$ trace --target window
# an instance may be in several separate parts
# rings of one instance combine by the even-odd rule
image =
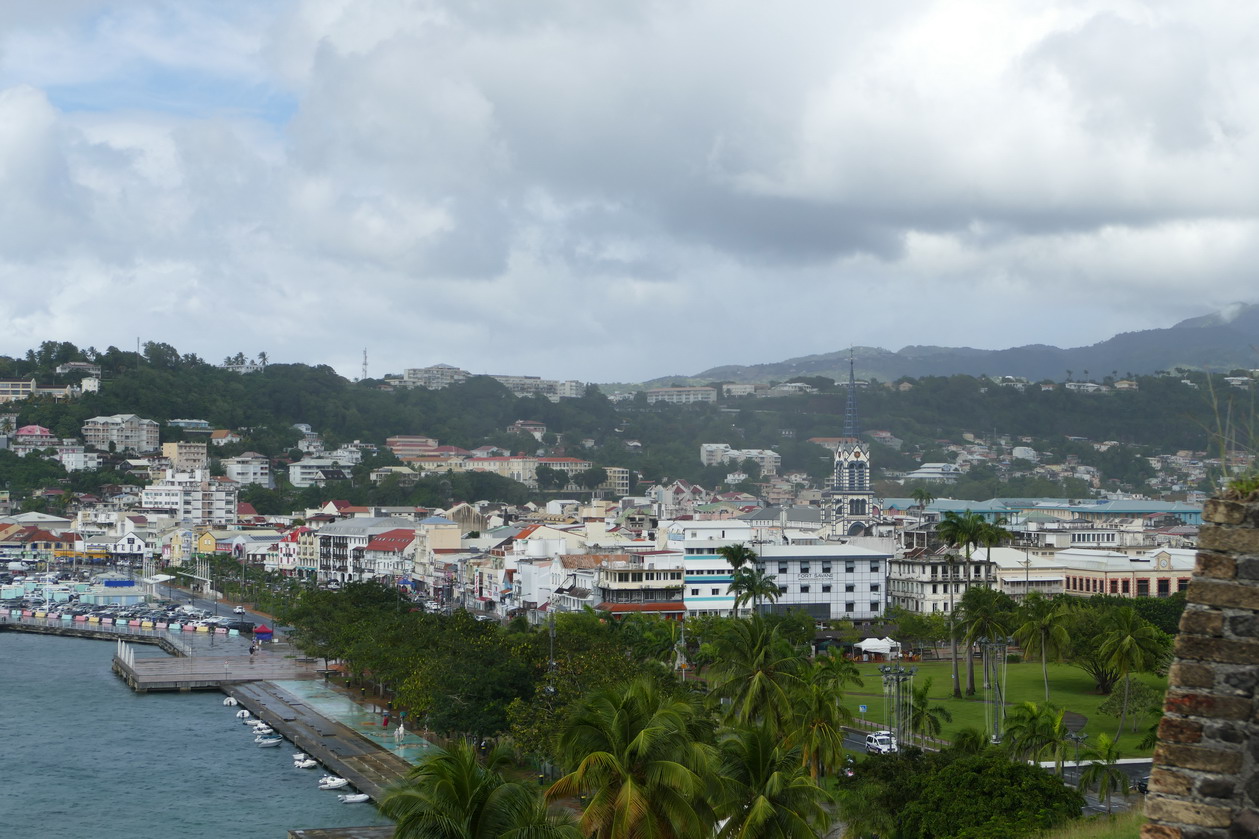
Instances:
[[[1178,590],[1181,591],[1186,590],[1188,587],[1190,582],[1190,578],[1178,578]]]
[[[779,588],[779,592],[780,596],[782,595],[786,595],[787,591],[787,587],[785,586],[780,585]]]
[[[691,588],[690,593],[693,596],[698,596],[699,594],[699,589],[697,588]]]
[[[787,574],[787,562],[778,562],[778,574]]]
[[[873,613],[879,611],[880,605],[879,601],[870,601],[870,609]]]
[[[1148,597],[1150,593],[1149,588],[1149,580],[1144,578],[1136,580],[1136,595],[1139,597]]]
[[[1111,578],[1110,583],[1110,594],[1118,594],[1119,590],[1118,585],[1119,581]]]
[[[855,585],[850,583],[845,585],[845,592],[855,592]]]
[[[845,573],[855,573],[855,562],[847,562],[845,565]]]
[[[880,569],[880,565],[878,561],[870,561],[870,571],[874,572],[878,572]]]
[[[880,591],[880,584],[875,583],[870,585],[870,592],[876,592]]]
[[[845,602],[845,612],[851,612],[855,611],[855,602]]]
[[[800,562],[800,573],[810,573],[810,564],[807,562]]]
[[[828,584],[824,584],[821,589],[823,593],[830,593],[832,589],[832,586]]]
[[[821,569],[823,574],[830,574],[832,571],[832,567],[830,563],[823,563]]]
[[[1127,578],[1122,581],[1122,594],[1126,595],[1130,595],[1130,582]]]
[[[716,596],[720,595],[720,589],[718,588],[713,588],[709,591],[711,591],[711,595]]]
[[[1159,578],[1157,581],[1157,597],[1167,597],[1171,594],[1170,585],[1171,582],[1169,578]]]
[[[800,585],[800,593],[805,594],[810,593],[810,585]]]

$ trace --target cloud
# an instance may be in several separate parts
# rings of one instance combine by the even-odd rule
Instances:
[[[1091,343],[1123,330],[1165,325],[1237,298],[1248,285],[1256,221],[1255,51],[1250,48],[1259,14],[1239,5],[1065,1],[1032,7],[978,2],[867,4],[715,2],[486,4],[432,0],[327,0],[240,2],[61,2],[0,21],[0,276],[25,283],[0,305],[9,353],[50,338],[100,346],[149,337],[213,359],[266,342],[272,358],[334,364],[353,376],[367,344],[374,375],[442,360],[479,370],[623,380],[865,345]],[[958,330],[982,315],[983,329]]]

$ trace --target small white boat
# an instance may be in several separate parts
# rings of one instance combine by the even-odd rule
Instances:
[[[347,779],[334,776],[325,776],[320,782],[318,786],[319,790],[333,790],[345,787],[350,783]]]
[[[306,753],[300,752],[292,755],[294,762],[306,760],[309,757]]]
[[[274,731],[271,727],[264,725],[259,725],[252,729],[255,734],[260,735],[269,735],[274,733]]]
[[[296,760],[294,762],[294,768],[308,769],[318,767],[318,762],[311,758],[306,758],[300,761]]]
[[[223,705],[233,707],[238,705],[238,701],[233,697],[229,696],[223,699]]]
[[[245,709],[240,709],[242,710],[237,711],[235,715],[237,719],[248,720],[251,715],[249,711]]]
[[[358,793],[356,794],[344,794],[338,795],[339,800],[344,803],[360,803],[370,801],[370,795],[363,793]]]
[[[273,747],[278,746],[285,741],[281,736],[276,735],[274,736],[260,736],[255,738],[254,742],[260,747]]]

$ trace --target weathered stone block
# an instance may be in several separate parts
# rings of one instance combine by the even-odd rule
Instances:
[[[1248,718],[1252,710],[1251,700],[1242,697],[1222,696],[1200,693],[1189,693],[1168,690],[1165,699],[1165,711],[1190,716],[1200,716],[1223,719],[1240,720]]]
[[[1253,839],[1259,835],[1259,812],[1254,809],[1248,809],[1236,815],[1233,823],[1230,827],[1228,835],[1230,839]]]
[[[1259,664],[1259,644],[1253,642],[1211,637],[1181,634],[1176,637],[1175,652],[1178,657],[1235,664]]]
[[[1259,558],[1253,557],[1244,557],[1238,559],[1236,564],[1238,578],[1246,580],[1259,580]]]
[[[1191,582],[1186,595],[1188,602],[1225,608],[1259,609],[1259,587],[1254,587],[1232,583],[1195,579]]]
[[[1233,615],[1227,619],[1226,623],[1229,634],[1242,639],[1259,638],[1259,616],[1252,614]]]
[[[1168,825],[1154,824],[1148,823],[1142,826],[1140,835],[1141,839],[1184,839],[1180,828]]]
[[[1218,610],[1204,609],[1186,609],[1182,614],[1179,628],[1181,632],[1212,636],[1222,636],[1224,627],[1224,614]]]
[[[1172,717],[1164,717],[1159,724],[1159,737],[1167,742],[1182,743],[1197,743],[1203,738],[1203,723],[1194,720]]]
[[[1193,778],[1170,769],[1155,766],[1152,770],[1149,782],[1149,787],[1152,792],[1169,795],[1180,796],[1188,796],[1193,786]]]
[[[1200,528],[1199,537],[1199,547],[1204,550],[1221,551],[1248,554],[1259,553],[1259,530],[1251,528],[1239,528],[1217,525],[1205,524]]]
[[[1223,553],[1200,551],[1196,558],[1196,574],[1201,577],[1207,577],[1225,579],[1234,579],[1237,575],[1237,561],[1233,556]]]
[[[1223,774],[1234,774],[1240,770],[1242,763],[1242,753],[1235,751],[1229,751],[1193,745],[1184,745],[1160,743],[1155,749],[1154,762],[1179,768],[1212,772]]]
[[[1245,522],[1250,509],[1246,504],[1240,502],[1221,499],[1210,499],[1204,503],[1203,512],[1203,520],[1218,524],[1235,525]]]
[[[1181,661],[1175,661],[1169,670],[1169,685],[1183,687],[1212,687],[1214,683],[1214,670],[1208,665],[1193,662]]]
[[[1247,695],[1253,695],[1259,676],[1254,670],[1249,668],[1239,669],[1224,673],[1220,679],[1223,686]]]
[[[1151,818],[1191,825],[1198,825],[1206,827],[1227,827],[1232,821],[1232,810],[1227,807],[1162,797],[1152,797],[1146,803],[1146,813]]]
[[[1200,796],[1211,798],[1230,798],[1234,793],[1236,788],[1234,780],[1226,778],[1210,777],[1201,779],[1197,786],[1197,791]]]

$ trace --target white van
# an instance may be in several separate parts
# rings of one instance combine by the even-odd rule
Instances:
[[[868,754],[888,754],[898,752],[897,741],[890,730],[880,730],[868,734],[865,741],[865,749]]]

